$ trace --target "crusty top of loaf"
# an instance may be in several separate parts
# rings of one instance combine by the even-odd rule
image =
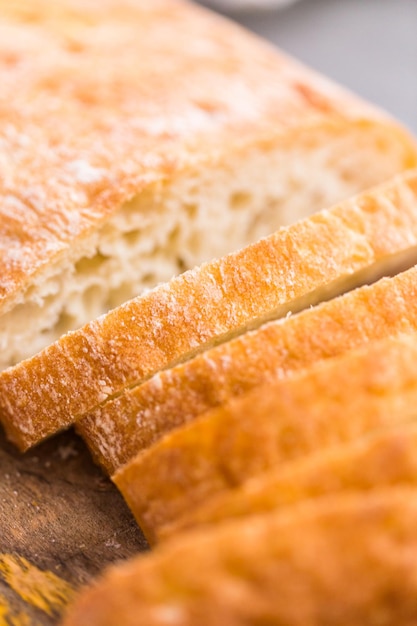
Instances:
[[[329,122],[378,118],[378,113],[317,76],[293,63],[250,35],[206,11],[177,0],[36,0],[1,0],[0,5],[0,225],[0,312],[9,309],[17,294],[42,267],[66,254],[71,243],[81,239],[133,194],[205,159],[218,159],[235,145],[267,142],[289,128]]]

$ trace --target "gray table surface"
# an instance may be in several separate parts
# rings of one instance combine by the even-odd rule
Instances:
[[[235,13],[231,17],[298,58],[388,111],[417,133],[417,0],[301,0],[295,4],[279,10],[271,10],[267,12]]]

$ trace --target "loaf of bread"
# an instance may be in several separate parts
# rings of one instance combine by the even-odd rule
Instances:
[[[386,485],[394,485],[417,486],[417,426],[414,420],[392,428],[383,428],[359,438],[352,443],[327,448],[318,446],[314,453],[308,454],[299,460],[267,471],[235,488],[213,497],[198,507],[190,506],[179,519],[158,529],[158,541],[195,527],[213,525],[230,518],[243,517],[273,510],[310,498],[314,498],[347,490],[368,491]],[[348,410],[345,418],[350,418]]]
[[[281,466],[328,447],[352,441],[376,429],[415,419],[417,402],[417,377],[415,365],[417,356],[417,336],[383,340],[336,358],[322,362],[284,380],[268,383],[208,413],[191,423],[174,431],[121,467],[113,477],[149,541],[154,541],[159,529],[176,520],[216,496],[234,489],[270,468]],[[359,321],[352,317],[348,322],[354,326]],[[377,325],[375,317],[371,322]]]
[[[166,626],[170,624],[177,626],[257,626],[264,624],[270,626],[372,626],[381,625],[410,626],[417,622],[417,489],[386,488],[369,494],[346,494],[309,501],[289,509],[221,524],[209,530],[188,533],[158,547],[149,556],[142,556],[109,570],[99,582],[83,593],[65,619],[62,626]]]
[[[280,230],[248,247],[188,272],[125,304],[76,332],[68,334],[40,354],[0,374],[0,416],[11,438],[23,449],[71,423],[113,395],[119,394],[123,389],[147,379],[158,370],[190,358],[196,353],[270,319],[284,316],[388,273],[393,273],[417,261],[417,170],[411,170],[374,189]],[[96,418],[90,418],[81,425],[82,433],[88,427],[88,438],[94,448],[95,422],[98,439],[103,429],[110,434],[106,445],[112,446],[111,430],[129,439],[125,455],[142,435],[141,427],[133,437],[122,421],[128,419],[134,428],[139,398],[142,392],[139,387],[138,396],[134,392],[98,410]],[[143,427],[158,431],[158,419],[154,424],[146,420]],[[116,423],[108,427],[106,423],[116,417]],[[113,461],[109,457],[109,468],[113,469]]]
[[[207,350],[206,364],[215,346],[277,317],[296,312],[382,275],[394,273],[416,261],[415,171],[376,191],[260,240],[283,224],[292,223],[357,192],[417,166],[417,146],[407,132],[382,113],[218,17],[180,0],[0,0],[0,370],[0,421],[22,450],[88,414],[95,436],[94,411],[129,388],[154,389],[157,373],[171,367],[194,367],[197,354]],[[295,513],[283,522],[272,512],[249,526],[241,521],[213,530],[213,536],[195,535],[196,539],[140,562],[137,581],[117,572],[102,605],[104,620],[111,624],[196,623],[218,624],[309,621],[308,608],[334,600],[335,583],[348,573],[359,578],[374,565],[380,571],[359,596],[346,594],[347,617],[373,614],[377,595],[395,596],[401,611],[406,593],[398,587],[410,580],[402,552],[392,560],[397,530],[412,552],[415,511],[402,492],[387,491],[367,502],[347,497]],[[339,561],[328,574],[333,552],[361,518],[365,519],[358,541],[358,561]],[[331,584],[307,592],[307,609],[289,609],[292,592],[329,575]],[[353,337],[300,362],[300,367],[380,334],[359,332]],[[381,334],[414,327],[413,307],[407,317],[396,312]],[[373,538],[363,556],[359,549],[369,535],[379,537],[386,526],[390,532],[382,554],[373,555]],[[389,282],[405,306],[415,272]],[[147,411],[155,426],[148,444],[179,420],[174,411],[171,424]],[[313,572],[309,558],[328,536],[322,571]],[[67,619],[92,626],[98,619],[94,605]],[[288,579],[288,594],[275,603],[275,584]],[[368,310],[386,287],[379,287],[365,298]],[[135,453],[140,428],[122,454]],[[300,558],[306,569],[301,583],[297,573]],[[221,589],[212,593],[211,571]],[[111,468],[116,462],[113,453],[104,459]],[[307,543],[293,544],[300,531]],[[195,577],[196,561],[205,571]],[[106,446],[115,445],[109,429]],[[155,286],[179,274],[171,283]],[[252,378],[249,387],[264,380]],[[254,246],[235,252],[255,240]],[[120,427],[121,439],[129,432]]]
[[[3,0],[0,4],[0,70],[2,134],[0,146],[0,369],[30,356],[63,334],[179,272],[242,246],[309,212],[320,208],[416,164],[416,147],[407,133],[386,116],[216,15],[180,0],[103,0],[95,3],[78,0]]]
[[[211,349],[180,365],[161,372],[142,385],[130,390],[103,405],[77,423],[77,427],[96,459],[110,474],[134,457],[140,450],[149,446],[169,431],[226,402],[231,398],[244,394],[256,386],[286,377],[319,361],[340,354],[370,341],[417,330],[417,266],[392,278],[385,278],[370,286],[364,286],[339,297],[287,318],[266,324],[257,329]]]
[[[182,0],[102,0],[100,7],[77,0],[0,2],[0,68],[2,133],[0,151],[0,369],[28,357],[61,336],[129,298],[183,270],[243,246],[279,227],[417,164],[416,144],[394,121],[228,22]],[[99,360],[100,346],[96,346],[93,326],[67,356],[69,361],[91,351]],[[96,361],[94,379],[102,382],[93,404],[115,390]],[[86,363],[78,358],[84,375],[94,356]],[[61,406],[67,403],[53,385]],[[45,376],[56,373],[47,364]],[[79,378],[69,395],[79,388]]]

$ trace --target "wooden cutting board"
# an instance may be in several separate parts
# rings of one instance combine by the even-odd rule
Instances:
[[[6,439],[4,433],[0,432],[0,626],[50,626],[58,623],[60,616],[76,590],[100,572],[107,565],[147,549],[146,542],[122,498],[114,486],[93,463],[83,442],[71,431],[50,440],[22,456]]]

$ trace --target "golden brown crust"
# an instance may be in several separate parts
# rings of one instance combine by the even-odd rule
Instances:
[[[28,2],[16,0],[0,4],[1,31],[0,44],[0,114],[4,122],[0,145],[0,162],[4,170],[0,191],[0,309],[5,312],[29,287],[35,276],[72,250],[134,194],[152,186],[161,189],[182,170],[192,170],[202,163],[229,163],[231,151],[244,155],[249,150],[266,150],[275,145],[294,147],[294,143],[308,141],[310,131],[324,140],[358,126],[366,137],[376,126],[386,130],[385,140],[381,137],[381,155],[389,144],[398,146],[400,169],[416,165],[415,145],[402,131],[378,112],[228,23],[196,7],[173,0],[137,1],[105,0],[97,5],[74,0]],[[64,425],[111,394],[142,376],[141,368],[131,364],[126,341],[117,342],[114,315],[69,338],[17,373],[21,386],[14,401],[11,389],[6,389],[17,412],[35,415],[45,428],[61,406],[63,414],[51,428]],[[162,349],[171,331],[169,327],[155,350],[156,370],[178,356]],[[187,348],[179,341],[179,353],[191,347],[196,338],[188,338]],[[179,46],[178,31],[185,45]],[[31,385],[37,390],[31,397]]]
[[[379,339],[402,332],[417,331],[417,267],[395,277],[383,279],[370,287],[366,286],[289,318],[271,323],[210,350],[175,368],[161,372],[142,385],[107,403],[79,423],[78,427],[97,460],[111,473],[134,457],[138,451],[149,446],[168,431],[194,419],[199,415],[263,383],[285,377],[314,363],[342,353],[372,340]]]
[[[308,498],[315,498],[348,490],[367,491],[384,486],[404,485],[415,486],[417,481],[417,427],[414,422],[403,424],[395,428],[388,428],[361,438],[353,443],[322,450],[318,448],[313,454],[282,467],[272,469],[242,484],[239,488],[230,490],[213,497],[196,509],[192,506],[176,521],[157,530],[158,540],[167,538],[184,531],[202,525],[212,525],[230,518],[236,518],[266,512],[287,506]]]
[[[136,192],[169,179],[181,170],[200,162],[224,159],[224,152],[247,145],[263,146],[296,129],[327,125],[339,128],[352,124],[384,125],[387,130],[386,142],[398,145],[403,169],[416,163],[415,147],[405,133],[380,113],[315,74],[290,61],[239,28],[202,9],[178,0],[137,1],[119,0],[86,3],[81,0],[63,0],[58,3],[47,0],[11,0],[0,4],[1,35],[0,44],[1,120],[0,161],[3,173],[0,191],[1,244],[0,309],[5,311],[31,281],[33,276],[83,238]]]
[[[68,334],[39,354],[0,375],[0,400],[1,418],[10,438],[24,449],[72,422],[110,396],[182,358],[229,333],[273,316],[282,315],[347,288],[362,280],[365,272],[379,274],[391,257],[414,249],[409,256],[416,255],[417,237],[417,171],[411,171],[382,186],[290,226],[242,250],[182,275],[85,326],[81,331]],[[98,412],[97,424],[104,419],[103,414],[123,411],[127,417],[133,414],[135,398],[133,394]],[[94,447],[94,416],[80,427],[89,438],[87,427],[93,430],[91,440]],[[128,430],[125,435],[134,443],[135,439]],[[114,469],[110,460],[108,467]]]
[[[415,367],[417,356],[417,339],[413,336],[382,341],[315,366],[283,381],[271,382],[201,417],[194,422],[172,432],[119,470],[113,478],[149,540],[153,543],[159,529],[220,494],[236,488],[252,477],[325,448],[351,441],[378,428],[401,423],[415,418],[417,402],[417,379]],[[359,322],[352,317],[352,325]]]
[[[83,592],[64,620],[63,626],[134,626],[138,624],[188,626],[250,625],[293,626],[374,626],[378,624],[409,626],[417,622],[417,490],[396,488],[377,491],[371,494],[347,494],[305,503],[284,514],[277,512],[223,524],[205,532],[191,532],[163,545],[148,556],[138,558],[111,570],[93,587]]]

